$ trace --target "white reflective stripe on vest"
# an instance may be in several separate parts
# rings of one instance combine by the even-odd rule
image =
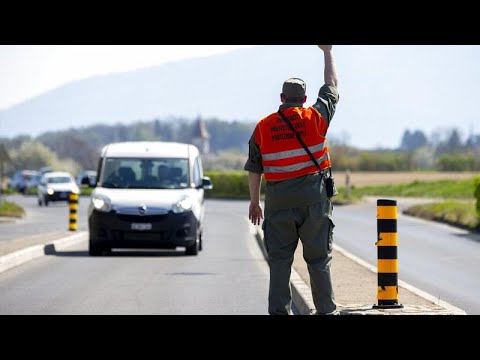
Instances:
[[[316,165],[311,161],[313,160],[308,160],[308,161],[291,165],[285,166],[265,166],[264,169],[264,173],[283,173],[296,171]],[[329,157],[328,153],[317,159],[317,161],[319,165],[324,161],[329,159]]]
[[[278,160],[305,155],[306,153],[305,149],[302,147],[303,148],[293,150],[278,152],[277,153],[263,154],[262,155],[263,160],[267,161]],[[320,143],[320,144],[309,147],[310,152],[313,154],[313,153],[318,152],[324,149],[324,143]]]

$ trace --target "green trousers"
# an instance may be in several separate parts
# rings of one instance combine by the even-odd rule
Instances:
[[[272,315],[288,315],[291,310],[291,299],[290,278],[294,255],[299,239],[303,242],[303,256],[308,268],[313,299],[318,314],[329,314],[334,313],[336,309],[330,271],[333,238],[332,205],[329,199],[325,196],[325,201],[304,207],[272,211],[265,210],[265,219],[263,225],[265,244],[268,255],[268,262],[270,270],[269,299],[268,312]]]

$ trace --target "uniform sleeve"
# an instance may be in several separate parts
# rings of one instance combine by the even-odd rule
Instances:
[[[263,168],[261,154],[259,147],[255,141],[255,131],[251,137],[249,141],[249,151],[248,158],[245,164],[244,169],[246,171],[262,174],[263,172]]]
[[[339,100],[339,95],[336,87],[330,86],[326,84],[320,88],[318,96],[317,101],[313,106],[322,116],[326,120],[329,125],[335,113],[336,107]]]

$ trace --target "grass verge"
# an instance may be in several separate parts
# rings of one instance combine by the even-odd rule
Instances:
[[[443,180],[431,182],[416,181],[406,184],[401,184],[381,186],[368,186],[359,188],[353,187],[351,190],[352,196],[359,197],[366,195],[413,197],[443,198],[450,199],[454,198],[461,199],[471,199],[474,191],[474,178],[470,179],[466,179],[456,181],[452,180]]]
[[[24,209],[15,203],[6,201],[3,201],[0,205],[0,216],[17,217],[22,217],[25,213]]]
[[[471,203],[461,203],[453,201],[446,201],[446,202],[427,204],[412,206],[404,211],[405,214],[418,217],[429,220],[434,220],[474,231],[480,230],[480,223],[476,213],[475,204]]]

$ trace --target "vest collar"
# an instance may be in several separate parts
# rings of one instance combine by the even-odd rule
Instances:
[[[288,108],[294,107],[298,107],[303,108],[303,103],[285,103],[280,105],[279,110],[284,110]]]

